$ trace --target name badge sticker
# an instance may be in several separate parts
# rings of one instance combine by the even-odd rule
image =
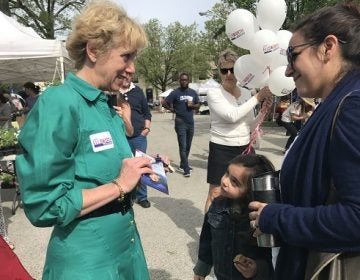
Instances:
[[[110,132],[108,131],[104,132],[103,132],[90,135],[90,141],[94,152],[99,152],[105,150],[114,148],[114,145]]]

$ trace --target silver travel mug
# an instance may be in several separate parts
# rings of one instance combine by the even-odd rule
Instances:
[[[252,200],[261,202],[266,203],[280,203],[281,201],[280,197],[279,180],[279,171],[272,172],[268,172],[264,173],[252,178],[251,191],[252,189]],[[272,235],[263,233],[257,237],[257,245],[260,247],[279,247],[279,241]]]

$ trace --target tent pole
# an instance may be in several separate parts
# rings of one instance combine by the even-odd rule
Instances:
[[[65,76],[64,61],[64,57],[62,56],[60,57],[60,61],[61,77],[61,83],[64,83]]]

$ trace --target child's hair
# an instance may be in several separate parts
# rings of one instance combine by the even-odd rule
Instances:
[[[229,166],[231,164],[240,165],[247,168],[248,170],[248,180],[247,184],[250,189],[251,183],[251,179],[254,177],[267,172],[275,171],[275,169],[272,163],[266,157],[262,155],[252,154],[248,154],[246,155],[239,155],[237,156],[229,162]]]

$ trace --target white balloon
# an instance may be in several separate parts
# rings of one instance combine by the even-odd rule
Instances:
[[[269,71],[266,66],[262,64],[254,58],[254,56],[248,54],[242,56],[238,58],[234,65],[234,74],[238,82],[241,87],[257,88],[264,84],[269,78]]]
[[[285,73],[287,66],[281,66],[277,68],[270,74],[270,75],[268,83],[269,88],[272,93],[277,96],[284,96],[290,94],[295,88],[295,84],[292,77],[287,77],[286,78]]]
[[[256,32],[253,38],[252,49],[251,47],[250,53],[256,57],[256,59],[263,63],[268,64],[269,64],[275,59],[277,52],[279,48],[278,39],[277,35],[273,31],[265,29]]]
[[[292,32],[291,32],[287,30],[280,30],[276,32],[278,38],[279,48],[276,52],[276,57],[274,57],[274,59],[271,63],[271,69],[274,69],[280,66],[285,66],[288,64],[287,59],[286,51],[288,47],[289,42],[292,36]]]
[[[226,33],[229,39],[237,46],[241,48],[248,49],[248,51],[251,47],[252,40],[255,33],[259,28],[255,17],[252,13],[247,10],[243,9],[236,9],[229,14],[226,21],[225,28]]]
[[[268,29],[274,31],[276,31],[280,29],[285,20],[287,8],[285,0],[261,0],[257,3],[256,12],[256,17],[259,24],[262,29]]]

